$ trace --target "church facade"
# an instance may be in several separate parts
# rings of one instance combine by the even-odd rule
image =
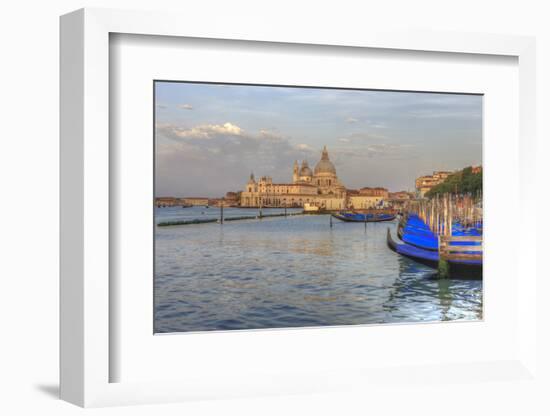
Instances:
[[[241,193],[240,204],[244,207],[302,207],[306,204],[324,209],[333,210],[346,208],[346,189],[338,179],[335,167],[330,160],[326,145],[321,153],[321,158],[312,171],[305,159],[300,166],[296,160],[293,167],[291,183],[273,183],[272,178],[264,175],[257,181],[252,173],[244,189]]]

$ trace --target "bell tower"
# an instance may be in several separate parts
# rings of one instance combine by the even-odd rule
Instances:
[[[293,167],[293,183],[297,183],[299,180],[299,168],[297,160],[295,160]]]
[[[326,145],[323,147],[321,160],[329,160],[328,152],[326,146]]]

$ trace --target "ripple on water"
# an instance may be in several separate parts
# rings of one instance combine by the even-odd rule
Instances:
[[[171,332],[311,326],[462,320],[477,320],[482,318],[482,281],[436,280],[433,270],[397,255],[385,246],[387,223],[369,224],[366,233],[362,224],[335,223],[330,229],[328,216],[303,216],[228,223],[156,228],[155,240],[155,331]],[[182,215],[164,208],[161,215]],[[193,208],[185,209],[187,215],[193,215]]]

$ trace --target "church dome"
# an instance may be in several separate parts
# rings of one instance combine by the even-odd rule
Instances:
[[[325,146],[322,152],[322,156],[320,161],[316,164],[314,171],[315,174],[328,173],[335,175],[336,175],[336,170],[333,164],[329,159],[328,152]]]
[[[302,165],[300,171],[300,176],[312,176],[313,174],[311,170],[308,165],[307,161],[303,160]]]

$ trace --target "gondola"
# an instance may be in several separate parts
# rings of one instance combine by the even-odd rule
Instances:
[[[425,250],[438,251],[439,247],[438,237],[429,228],[417,215],[409,215],[405,224],[401,223],[398,226],[397,235],[402,241],[408,244]],[[456,222],[453,226],[452,235],[457,236],[481,236],[481,231],[476,228],[465,228]],[[453,245],[473,245],[469,242],[454,242]],[[474,251],[476,247],[473,247]]]
[[[390,249],[399,254],[432,268],[437,269],[439,265],[439,252],[437,251],[424,249],[404,242],[398,242],[393,239],[391,233],[389,226],[387,232],[387,244]],[[448,261],[450,268],[451,277],[473,278],[478,279],[482,277],[482,259],[453,259]]]
[[[333,213],[331,214],[333,217],[345,222],[358,222],[363,223],[391,221],[395,219],[397,215],[391,214],[367,214],[355,213],[339,212],[337,213]]]

